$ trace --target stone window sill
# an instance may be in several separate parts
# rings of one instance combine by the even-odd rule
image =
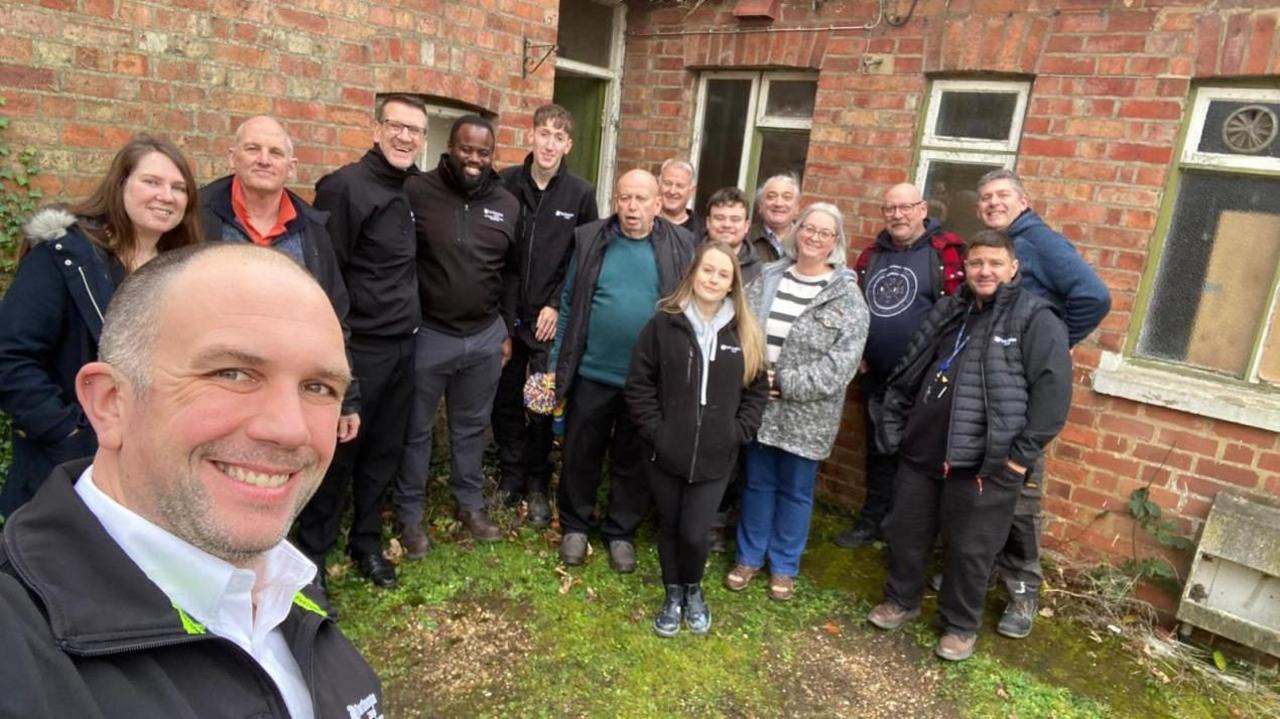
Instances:
[[[1242,387],[1238,384],[1192,376],[1133,361],[1113,352],[1103,352],[1098,367],[1092,378],[1093,390],[1098,393],[1166,407],[1185,412],[1280,433],[1280,394],[1261,388]]]

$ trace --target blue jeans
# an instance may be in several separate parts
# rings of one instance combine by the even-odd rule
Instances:
[[[745,450],[746,481],[737,533],[737,563],[759,569],[767,562],[772,575],[795,576],[798,572],[799,561],[805,547],[810,524],[818,465],[818,461],[803,458],[781,449],[752,442]]]

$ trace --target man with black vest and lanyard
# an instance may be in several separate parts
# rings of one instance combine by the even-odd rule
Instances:
[[[506,289],[517,292],[511,358],[502,371],[492,413],[492,425],[501,473],[499,484],[500,498],[511,506],[525,499],[529,524],[544,527],[550,522],[548,487],[552,472],[550,457],[552,440],[550,416],[525,412],[523,390],[527,374],[552,371],[547,360],[555,333],[562,287],[573,247],[574,229],[599,218],[593,185],[570,172],[563,161],[573,147],[573,116],[563,107],[549,103],[535,110],[529,140],[532,149],[523,163],[498,172],[506,188],[520,201],[518,242],[519,274],[518,286]]]
[[[492,168],[495,134],[491,122],[477,115],[463,115],[453,123],[447,148],[436,169],[410,178],[404,185],[414,216],[417,241],[417,273],[422,322],[415,344],[415,391],[394,502],[406,551],[420,555],[428,545],[422,524],[430,462],[432,432],[438,404],[446,396],[452,462],[451,489],[457,504],[457,519],[477,541],[500,541],[503,533],[489,518],[485,499],[482,457],[492,404],[502,368],[511,352],[509,323],[514,314],[509,290],[517,281],[516,236],[519,205]]]
[[[884,601],[872,610],[867,620],[881,629],[893,629],[918,616],[926,581],[925,568],[940,529],[944,542],[943,579],[938,602],[944,633],[935,650],[941,658],[957,662],[971,656],[981,622],[987,581],[998,553],[1004,545],[1027,474],[1065,422],[1072,394],[1072,369],[1066,329],[1052,304],[1021,287],[1013,243],[1004,233],[984,229],[969,240],[965,260],[966,288],[937,302],[912,339],[888,383],[877,426],[881,451],[899,453],[893,508],[884,526],[889,552],[889,574]]]

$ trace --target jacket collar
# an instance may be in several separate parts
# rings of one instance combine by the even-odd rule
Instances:
[[[491,167],[483,174],[481,182],[473,188],[468,189],[462,179],[457,176],[446,152],[441,154],[437,169],[443,183],[452,191],[459,196],[471,200],[483,197],[488,193],[491,187],[496,186],[501,180],[496,171]]]
[[[936,234],[942,229],[941,223],[936,219],[927,217],[925,221],[923,234],[914,242],[906,248],[899,248],[886,229],[881,231],[876,238],[877,245],[884,250],[897,251],[915,249],[924,246]]]
[[[225,222],[235,222],[236,218],[232,206],[231,193],[232,175],[227,175],[209,183],[200,189],[201,206],[219,217]],[[328,221],[329,213],[314,208],[301,197],[286,187],[283,191],[287,194],[299,216],[287,225],[290,231],[295,231],[297,222],[304,221],[323,225]]]
[[[370,171],[375,177],[393,184],[402,183],[407,178],[420,173],[416,165],[411,165],[403,170],[390,164],[386,159],[379,146],[375,143],[372,148],[361,158],[360,163]]]
[[[75,492],[74,483],[92,461],[86,458],[58,466],[33,499],[11,515],[3,530],[3,550],[19,579],[38,597],[47,615],[53,639],[69,653],[85,655],[105,654],[135,647],[175,643],[209,636],[206,629],[170,601],[122,551]],[[293,616],[301,610],[324,615],[313,601],[300,593],[295,596]]]

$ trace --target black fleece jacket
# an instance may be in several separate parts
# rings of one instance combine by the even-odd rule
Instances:
[[[519,289],[516,301],[516,319],[527,322],[534,321],[543,307],[558,308],[566,270],[572,253],[574,228],[599,219],[594,187],[583,179],[569,172],[563,162],[544,190],[539,191],[532,177],[533,157],[531,152],[522,165],[510,167],[498,172],[506,188],[520,203],[517,250],[519,259]]]
[[[0,702],[1,717],[75,717],[79,719],[113,719],[119,717],[288,717],[283,698],[265,670],[233,642],[212,634],[181,611],[116,544],[74,490],[73,483],[90,463],[87,459],[59,466],[31,502],[11,515],[0,541]],[[334,623],[315,603],[315,596],[299,592],[281,629],[311,691],[317,719],[349,719],[349,707],[363,705],[382,710],[379,679]]]
[[[702,359],[693,328],[685,316],[659,311],[643,328],[633,348],[624,395],[632,419],[641,437],[653,447],[653,458],[665,471],[691,482],[711,481],[725,477],[734,469],[740,447],[754,439],[761,423],[768,393],[767,375],[761,371],[750,385],[743,384],[744,361],[736,318],[719,331],[714,361],[709,362],[706,405],[701,405]]]
[[[330,214],[326,224],[340,272],[345,283],[350,303],[347,321],[353,334],[384,337],[402,337],[411,334],[420,325],[420,310],[417,293],[413,215],[403,189],[406,179],[419,173],[415,166],[402,170],[390,164],[376,145],[359,160],[322,177],[316,184],[315,207]]]
[[[442,155],[436,169],[407,179],[404,187],[413,212],[416,231],[418,292],[423,326],[451,336],[469,336],[482,331],[501,315],[510,329],[514,322],[514,289],[517,285],[516,231],[519,212],[519,202],[503,186],[497,173],[490,169],[476,186],[468,189],[453,167],[447,153]]]

